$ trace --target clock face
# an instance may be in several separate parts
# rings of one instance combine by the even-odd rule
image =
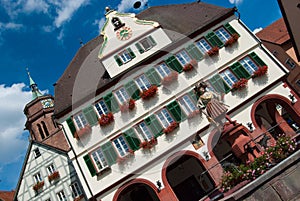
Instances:
[[[121,27],[116,33],[117,38],[120,40],[129,40],[127,39],[131,38],[132,34],[132,29],[128,27]]]
[[[43,108],[49,108],[54,106],[53,100],[51,99],[44,99],[46,100],[41,100],[41,102],[43,106]]]

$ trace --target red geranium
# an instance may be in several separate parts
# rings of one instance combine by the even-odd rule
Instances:
[[[102,114],[98,121],[100,125],[100,126],[104,126],[110,124],[113,120],[114,122],[114,117],[112,113],[107,113],[109,114]]]
[[[54,172],[50,175],[48,175],[48,179],[50,183],[52,181],[59,178],[60,176],[59,172],[57,171]]]
[[[143,91],[143,93],[142,91],[140,95],[144,101],[145,100],[150,99],[152,97],[156,95],[158,89],[156,85],[152,85],[149,89]]]
[[[43,181],[36,183],[33,187],[34,192],[35,191],[37,191],[42,188],[43,188],[44,184],[44,181]]]
[[[130,99],[129,101],[120,106],[120,108],[121,112],[125,112],[129,110],[133,110],[135,107],[135,100],[134,99]]]
[[[92,130],[90,125],[88,124],[86,125],[84,126],[86,127],[84,127],[79,130],[75,132],[74,136],[77,140],[78,139],[87,134],[91,133]]]
[[[209,56],[213,56],[218,54],[219,52],[219,47],[217,46],[213,47],[207,52],[208,57]]]
[[[163,130],[164,133],[167,134],[171,133],[172,131],[176,129],[179,125],[177,122],[172,122],[168,127]]]
[[[157,144],[157,139],[153,137],[151,140],[142,142],[141,141],[140,148],[149,149],[153,147],[153,146]]]
[[[265,75],[268,71],[268,66],[262,66],[260,67],[254,72],[252,76],[253,78],[258,77]]]
[[[236,41],[237,43],[237,41],[239,37],[239,35],[235,33],[236,34],[234,34],[225,42],[224,46],[227,47],[233,45]]]
[[[184,72],[192,70],[193,68],[197,66],[198,63],[197,62],[194,58],[193,60],[192,60],[187,64],[183,67],[183,71],[186,71]]]
[[[240,80],[233,84],[232,89],[235,90],[241,90],[245,88],[246,87],[247,87],[248,80],[244,78],[241,78]]]
[[[174,81],[178,79],[178,73],[176,71],[172,71],[170,74],[163,78],[162,83],[161,81],[162,85],[167,86],[169,85]]]

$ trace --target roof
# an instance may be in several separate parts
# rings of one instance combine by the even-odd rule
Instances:
[[[124,78],[123,74],[112,79],[110,79],[101,62],[97,57],[103,40],[103,36],[98,36],[80,48],[67,68],[55,85],[55,110],[54,114],[56,118],[59,118],[86,101],[91,99],[113,85],[119,80]],[[151,7],[135,16],[139,19],[157,21],[164,30],[165,30],[167,35],[171,38],[172,42],[177,42],[187,36],[191,37],[193,33],[197,33],[197,31],[204,32],[217,23],[233,15],[236,9],[234,8],[225,8],[201,2],[192,2],[194,3],[161,6]],[[131,73],[137,70],[136,68],[132,68]],[[131,74],[129,70],[126,74],[127,75]]]
[[[280,19],[271,24],[256,34],[261,40],[276,44],[281,45],[286,42],[290,40],[290,37],[286,26],[283,18],[280,18]]]
[[[13,201],[14,196],[15,192],[16,191],[0,191],[0,199],[2,199],[4,201]]]

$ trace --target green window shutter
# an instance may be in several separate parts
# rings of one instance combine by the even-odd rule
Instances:
[[[191,90],[188,94],[193,102],[194,102],[195,105],[197,105],[198,99],[193,89],[192,92]]]
[[[180,122],[186,119],[186,115],[185,114],[181,109],[178,103],[176,102],[178,101],[174,101],[172,102],[166,106],[169,111],[172,115],[176,121],[176,122]]]
[[[128,130],[124,132],[124,137],[125,135],[126,141],[127,141],[129,145],[132,150],[138,150],[140,147],[139,146],[141,142],[140,141],[138,137],[137,137],[135,132],[133,128],[132,128],[128,129]]]
[[[148,70],[145,74],[149,80],[152,85],[154,85],[159,86],[161,81],[161,79],[159,75],[154,68],[152,68]]]
[[[244,78],[249,79],[251,76],[247,70],[238,62],[235,63],[231,66],[230,67],[231,70],[236,74],[239,79],[242,78]]]
[[[114,58],[115,60],[119,66],[123,65],[123,63],[119,56],[117,55],[115,55]]]
[[[136,43],[135,45],[138,50],[141,54],[144,53],[144,50],[139,43]]]
[[[239,35],[235,29],[228,23],[227,22],[224,26],[227,31],[232,35],[234,34],[238,34]]]
[[[157,43],[156,42],[151,35],[147,37],[149,40],[152,46],[155,46]]]
[[[265,66],[266,65],[261,59],[255,52],[251,52],[253,53],[250,53],[251,58],[260,66]]]
[[[205,36],[207,40],[208,40],[213,47],[217,46],[221,48],[221,46],[222,48],[224,44],[223,43],[217,36],[214,32],[211,32],[209,33]]]
[[[132,99],[137,100],[140,98],[140,91],[134,81],[129,81],[131,82],[126,83],[124,86],[127,92]]]
[[[183,68],[179,62],[176,58],[175,56],[173,56],[169,57],[166,61],[166,64],[171,68],[176,71],[179,72],[179,73],[183,71]]]
[[[203,59],[203,55],[199,49],[193,44],[189,45],[186,49],[190,56],[191,54],[192,58],[197,59],[195,60],[199,61]]]
[[[151,131],[154,136],[157,137],[163,134],[163,128],[156,117],[155,116],[153,113],[152,115],[148,117],[144,120],[146,124]]]
[[[132,59],[136,57],[136,56],[132,50],[131,48],[127,48],[128,53],[129,51],[130,56]]]
[[[107,142],[107,143],[101,146],[103,153],[107,161],[109,166],[110,166],[116,163],[117,157],[117,153],[116,153],[114,148],[113,147],[111,142]]]
[[[98,121],[98,119],[97,115],[94,110],[93,107],[94,106],[90,106],[88,107],[84,109],[83,108],[83,113],[86,118],[86,119],[91,126],[93,126],[97,125]]]
[[[119,111],[119,106],[117,102],[117,101],[112,93],[110,93],[105,96],[103,98],[110,111],[114,113]]]
[[[89,155],[86,155],[83,157],[86,164],[90,172],[92,177],[96,175],[96,170],[93,164]]]
[[[70,130],[73,135],[73,137],[76,131],[76,128],[71,117],[66,120],[66,121]]]
[[[224,93],[224,92],[226,93],[230,92],[231,89],[230,88],[221,77],[218,73],[217,75],[216,75],[209,79],[209,81],[211,85],[216,91],[220,93]]]

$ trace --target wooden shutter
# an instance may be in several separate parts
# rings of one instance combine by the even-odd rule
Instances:
[[[86,155],[83,157],[86,164],[89,170],[92,177],[96,175],[96,170],[91,159],[89,155]]]
[[[147,37],[149,40],[152,46],[155,46],[157,43],[156,42],[151,35]]]
[[[137,137],[135,132],[133,128],[132,128],[128,129],[128,130],[124,132],[124,137],[125,135],[126,141],[127,141],[129,145],[132,150],[138,150],[140,147],[139,146],[141,142],[140,141],[138,137]]]
[[[126,83],[124,86],[128,94],[132,99],[137,100],[140,98],[140,91],[134,81],[129,81],[131,82]]]
[[[141,54],[144,53],[144,50],[139,43],[136,43],[135,46],[136,46],[138,50]]]
[[[221,93],[225,93],[223,92],[227,93],[231,90],[230,88],[221,77],[218,73],[217,75],[216,75],[209,79],[209,83],[210,82],[212,87],[218,92]]]
[[[227,31],[232,35],[234,34],[238,34],[240,36],[236,30],[228,23],[227,22],[224,26]]]
[[[117,55],[115,55],[114,58],[115,60],[119,66],[123,65],[123,63],[119,56]]]
[[[179,73],[183,71],[183,68],[179,62],[176,58],[175,56],[173,56],[169,57],[166,61],[166,64],[171,68],[176,71],[179,72]]]
[[[71,117],[66,120],[66,121],[70,130],[73,135],[73,138],[76,131],[76,128]]]
[[[181,108],[177,102],[178,101],[174,101],[172,102],[166,106],[167,108],[174,118],[176,122],[180,122],[186,119],[186,115],[185,114],[181,109]]]
[[[193,44],[189,45],[186,49],[190,56],[191,54],[192,58],[197,59],[195,60],[199,61],[203,59],[203,55],[199,49]]]
[[[102,150],[104,155],[107,160],[108,165],[110,166],[116,163],[117,157],[117,153],[116,153],[114,148],[113,147],[111,142],[107,142],[107,143],[101,146]]]
[[[262,61],[264,60],[260,60],[262,59],[254,52],[251,52],[253,53],[250,53],[251,58],[260,66],[265,66],[266,64]]]
[[[230,69],[235,73],[240,80],[240,78],[244,78],[248,79],[252,76],[251,75],[239,62],[234,63],[231,67],[230,65]]]
[[[148,70],[145,74],[152,85],[160,86],[158,85],[160,85],[161,79],[159,75],[154,68],[152,68]]]
[[[217,36],[214,32],[211,32],[209,33],[205,36],[207,40],[208,40],[213,47],[217,46],[221,48],[221,46],[222,48],[224,44],[223,43]]]
[[[89,125],[93,126],[97,125],[98,121],[98,119],[97,115],[94,110],[93,107],[94,106],[90,106],[88,107],[84,109],[83,108],[83,113],[86,118],[87,122],[88,120]]]
[[[114,113],[119,111],[119,106],[117,102],[117,101],[112,93],[110,93],[105,96],[103,98],[110,111]]]
[[[153,113],[152,115],[148,117],[145,119],[144,120],[146,124],[151,131],[154,136],[157,137],[163,134],[163,128],[156,117],[155,116]]]
[[[136,57],[136,56],[132,50],[131,48],[127,48],[128,53],[129,51],[130,56],[132,59]]]

